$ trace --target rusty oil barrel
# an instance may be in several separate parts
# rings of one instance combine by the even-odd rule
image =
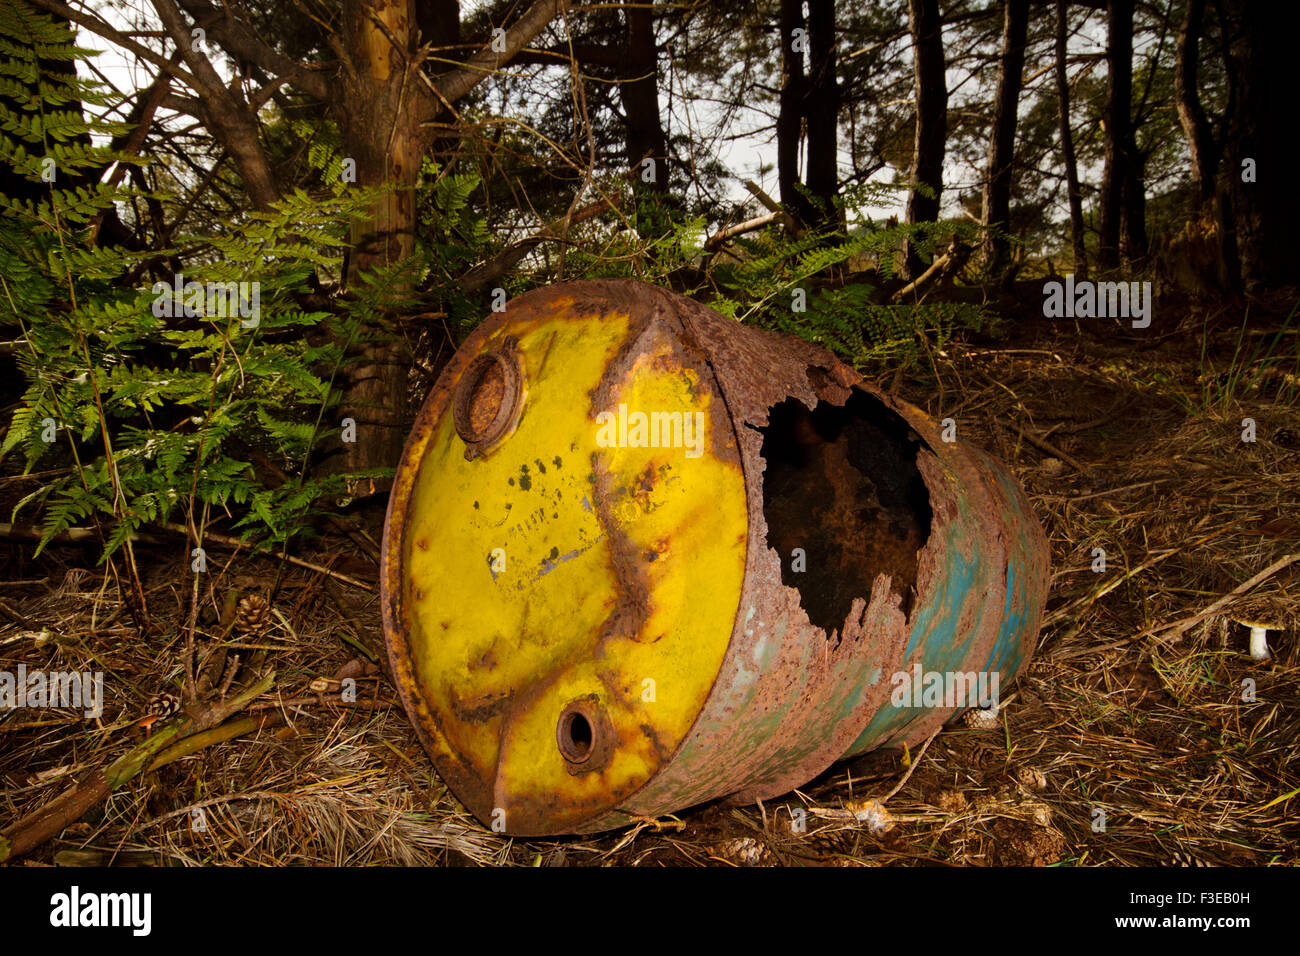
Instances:
[[[816,345],[734,322],[683,296],[633,281],[585,281],[547,287],[513,300],[475,329],[443,370],[408,439],[390,499],[383,550],[382,601],[388,656],[408,716],[446,784],[482,823],[516,836],[593,832],[720,798],[747,802],[786,794],[842,759],[883,745],[920,742],[973,701],[943,696],[933,675],[987,675],[1003,689],[1029,662],[1048,588],[1048,550],[1043,532],[1016,481],[987,454],[963,441],[947,442],[926,414],[865,384],[853,370]]]

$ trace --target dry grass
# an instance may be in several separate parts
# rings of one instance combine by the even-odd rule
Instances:
[[[27,861],[209,864],[810,865],[964,864],[1109,865],[1296,864],[1300,734],[1300,561],[1284,567],[1212,615],[1203,611],[1300,546],[1300,423],[1286,378],[1226,375],[1202,359],[1199,326],[1190,325],[1143,353],[1121,337],[1042,325],[1015,349],[954,347],[935,359],[939,382],[904,390],[935,414],[957,418],[960,435],[998,452],[1019,474],[1052,540],[1054,581],[1036,659],[1011,692],[997,730],[948,729],[933,740],[900,790],[879,806],[907,769],[899,752],[877,752],[835,768],[777,804],[755,807],[708,806],[597,838],[521,842],[494,835],[468,816],[433,773],[384,679],[361,680],[366,707],[342,707],[306,692],[312,678],[334,675],[358,653],[342,634],[378,649],[381,639],[374,595],[329,596],[311,571],[289,573],[275,603],[282,619],[263,640],[279,686],[284,725],[211,748],[138,778]],[[161,549],[149,575],[155,614],[171,628],[143,638],[124,625],[113,584],[86,564],[86,550],[58,549],[31,566],[12,555],[0,592],[0,669],[104,670],[107,701],[97,723],[62,711],[15,711],[0,718],[0,826],[48,801],[79,773],[124,750],[151,694],[179,685],[183,578]],[[1286,626],[1265,663],[1246,656],[1246,631],[1231,620],[1234,607],[1269,602]],[[259,590],[266,569],[239,557],[222,585]],[[1256,419],[1256,443],[1240,440],[1245,416]],[[1208,351],[1232,356],[1230,329]],[[1105,549],[1107,570],[1093,572],[1094,548]],[[1246,679],[1254,681],[1255,702],[1242,700]]]

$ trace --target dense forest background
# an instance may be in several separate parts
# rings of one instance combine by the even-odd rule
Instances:
[[[372,590],[383,498],[415,412],[449,354],[483,316],[523,290],[567,279],[629,276],[673,287],[734,318],[814,340],[936,412],[972,415],[1003,402],[983,438],[1012,461],[1032,446],[1043,475],[1100,509],[1102,474],[1152,507],[1172,490],[1160,467],[1197,443],[1179,428],[1227,429],[1223,454],[1240,452],[1245,414],[1279,456],[1257,486],[1272,503],[1230,499],[1266,542],[1295,540],[1293,411],[1300,373],[1294,316],[1300,205],[1292,174],[1292,37],[1286,9],[1246,0],[947,0],[577,3],[566,0],[0,0],[0,505],[7,577],[24,581],[53,559],[80,583],[91,570],[121,603],[89,624],[156,636],[167,684],[185,699],[188,733],[212,732],[268,688],[255,665],[242,697],[200,667],[195,636],[214,626],[257,634],[293,573],[321,574],[327,586]],[[1133,577],[1166,559],[1143,525],[1099,511],[1086,527],[1056,485],[1043,491],[1058,566],[1087,571],[1092,547],[1132,534],[1121,597],[1144,629],[1163,604],[1130,592]],[[1152,325],[1092,317],[1046,318],[1045,285],[1066,277],[1153,285]],[[1183,596],[1224,592],[1276,557],[1240,547],[1230,557],[1193,561]],[[222,584],[254,553],[276,560],[258,605]],[[1056,593],[1048,627],[1105,607],[1092,584]],[[76,818],[71,810],[0,832],[24,853]],[[379,641],[348,608],[349,645],[373,665]],[[0,598],[0,612],[24,635],[45,624]],[[139,756],[94,785],[114,790],[143,770]],[[190,297],[186,282],[231,290],[225,301]],[[1075,377],[1070,385],[1030,386],[1050,368]],[[1128,421],[1122,441],[1080,445]],[[157,680],[133,688],[131,706],[142,708]],[[1060,409],[1080,411],[1078,419],[1044,425]],[[1221,499],[1186,490],[1181,504]],[[1165,459],[1142,459],[1158,437]]]
[[[163,520],[194,511],[237,498],[259,530],[280,541],[316,494],[382,490],[429,376],[470,325],[503,296],[562,278],[623,275],[667,283],[740,318],[787,329],[827,344],[853,362],[916,352],[916,335],[982,326],[991,296],[1048,274],[1159,282],[1157,291],[1231,300],[1294,277],[1296,197],[1284,174],[1286,89],[1282,33],[1257,4],[1235,1],[1108,2],[707,3],[579,4],[287,0],[253,4],[181,0],[128,4],[11,0],[5,4],[4,124],[7,292],[5,361],[18,364],[32,382],[3,449],[23,443],[32,464],[55,444],[40,437],[48,419],[97,440],[78,477],[40,492],[55,533],[96,511],[112,518],[114,547],[143,520]],[[194,321],[161,329],[137,308],[154,283],[256,281],[267,318],[255,330]],[[120,460],[151,443],[168,447],[155,482]],[[110,47],[134,84],[115,86],[83,49]],[[268,460],[269,473],[293,477],[292,492],[265,488],[235,466]],[[1022,287],[1001,313],[1037,309],[1042,287]],[[238,354],[248,360],[233,391],[225,378]],[[192,466],[215,455],[223,462],[202,476]],[[194,472],[192,498],[173,493]],[[56,375],[69,375],[73,388],[50,389]]]

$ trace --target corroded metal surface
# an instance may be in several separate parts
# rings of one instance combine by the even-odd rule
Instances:
[[[453,357],[419,415],[398,471],[385,530],[383,607],[390,660],[408,715],[446,782],[480,821],[516,835],[591,832],[724,796],[741,802],[775,797],[803,784],[838,760],[889,743],[920,741],[964,706],[895,706],[896,675],[914,672],[996,672],[1004,688],[1028,662],[1047,590],[1047,541],[1015,481],[987,455],[963,442],[947,443],[922,411],[875,391],[828,352],[796,339],[745,327],[683,297],[638,282],[577,282],[528,293],[485,321]],[[630,411],[700,414],[701,441],[645,447],[599,431]]]

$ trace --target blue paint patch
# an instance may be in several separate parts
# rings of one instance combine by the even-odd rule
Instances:
[[[587,551],[604,537],[603,533],[590,544],[563,554],[559,554],[553,548],[553,555],[542,561],[536,574],[528,580],[529,584],[534,583],[557,568],[562,564],[579,556]]]

